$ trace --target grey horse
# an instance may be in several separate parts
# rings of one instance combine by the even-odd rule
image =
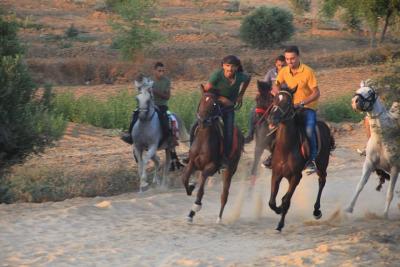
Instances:
[[[138,120],[133,127],[131,133],[133,141],[133,151],[138,163],[138,172],[140,179],[140,192],[141,192],[147,189],[149,185],[147,178],[146,166],[150,159],[154,162],[155,166],[153,177],[153,184],[163,185],[165,186],[169,184],[168,176],[168,172],[171,160],[171,153],[175,147],[169,139],[160,144],[162,137],[162,132],[159,119],[153,99],[152,89],[153,81],[146,77],[142,77],[140,81],[135,81],[135,85],[139,92],[136,98],[138,105],[138,112],[139,110]],[[188,134],[181,119],[175,114],[173,114],[177,122],[179,130],[179,136],[182,141],[188,141]],[[160,167],[160,160],[157,155],[157,151],[162,149],[165,149],[165,162],[164,164],[161,179],[156,175]]]

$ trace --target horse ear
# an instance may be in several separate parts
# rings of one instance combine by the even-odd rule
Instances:
[[[365,87],[365,81],[362,80],[360,83],[360,88],[363,87]]]

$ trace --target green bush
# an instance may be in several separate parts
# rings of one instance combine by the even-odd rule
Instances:
[[[160,39],[161,35],[150,27],[153,22],[151,18],[154,16],[155,7],[157,0],[109,0],[109,5],[111,5],[113,11],[117,13],[121,18],[113,21],[112,21],[111,25],[116,33],[115,37],[112,44],[112,47],[120,50],[123,58],[128,59],[134,58],[137,53],[144,50],[150,46],[156,41]]]
[[[263,6],[263,7],[258,8],[250,14],[244,18],[240,28],[240,38],[245,42],[256,48],[260,48],[260,49],[273,46],[281,43],[289,39],[292,35],[294,33],[293,18],[292,14],[288,11],[280,8]]]
[[[319,112],[322,118],[328,121],[335,122],[341,122],[345,121],[352,122],[359,122],[365,115],[354,111],[351,106],[351,102],[352,94],[348,94],[338,98],[333,101],[321,103],[319,106]]]
[[[30,153],[39,151],[53,140],[60,137],[65,127],[65,123],[61,117],[56,115],[51,114],[50,106],[46,105],[50,102],[46,98],[51,97],[51,87],[46,89],[44,98],[37,98],[36,93],[37,89],[30,76],[21,56],[22,52],[17,36],[17,26],[15,22],[10,22],[5,20],[0,15],[0,174],[5,167],[15,162]]]

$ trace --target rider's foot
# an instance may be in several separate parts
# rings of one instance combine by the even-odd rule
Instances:
[[[305,168],[306,174],[309,175],[316,172],[317,171],[317,167],[315,161],[316,160],[310,160],[307,164]]]
[[[265,168],[267,168],[271,169],[272,167],[272,155],[271,155],[263,161],[262,164]]]
[[[127,143],[129,144],[133,144],[133,140],[131,135],[129,133],[125,133],[121,136],[121,140],[122,140]]]

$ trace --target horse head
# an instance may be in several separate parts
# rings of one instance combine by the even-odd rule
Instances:
[[[142,75],[139,75],[137,79],[135,81],[135,87],[138,89],[139,93],[136,97],[137,105],[139,113],[139,118],[140,120],[144,120],[148,119],[152,117],[154,113],[154,107],[153,98],[152,87],[154,82],[150,79]]]
[[[353,98],[352,99],[352,106],[353,110],[361,112],[365,112],[372,111],[374,105],[378,97],[374,87],[373,86],[370,82],[369,80],[365,81],[361,81],[360,86],[360,87],[356,92]]]
[[[201,90],[202,96],[200,100],[197,112],[197,118],[199,122],[200,126],[207,124],[211,124],[212,120],[216,118],[220,113],[220,109],[217,98],[217,92],[214,90],[205,91],[205,89],[203,85],[201,85]]]
[[[294,109],[293,100],[293,96],[297,89],[297,85],[293,90],[287,87],[281,87],[279,92],[274,97],[272,105],[273,105],[268,117],[268,123],[270,124],[270,128],[275,127],[281,122],[293,118],[295,113]]]

